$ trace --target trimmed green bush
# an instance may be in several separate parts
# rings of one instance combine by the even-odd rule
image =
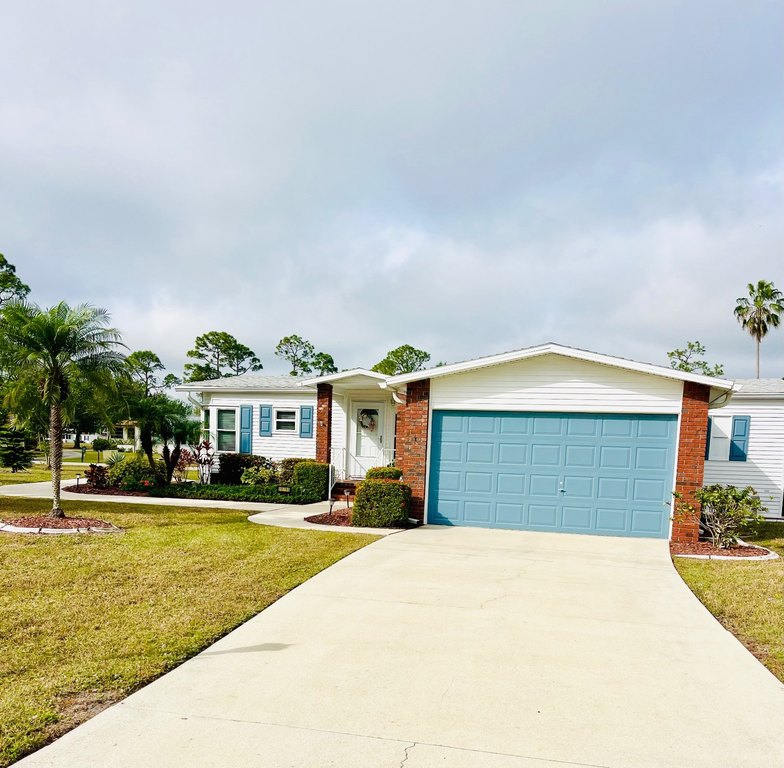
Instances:
[[[180,498],[258,502],[271,502],[283,504],[308,504],[318,502],[321,497],[307,496],[294,486],[290,493],[282,493],[278,491],[277,485],[236,485],[232,486],[216,484],[205,485],[193,483],[183,483],[168,486],[151,488],[148,495],[155,497]]]
[[[384,467],[375,467],[368,470],[366,474],[366,479],[376,479],[399,480],[401,479],[403,473],[398,467],[386,466]]]
[[[410,513],[411,495],[411,487],[403,483],[394,482],[384,479],[367,479],[361,483],[357,487],[352,517],[352,525],[362,527],[405,527]]]
[[[220,485],[240,485],[242,475],[245,470],[252,467],[259,467],[272,470],[276,469],[276,463],[264,457],[249,454],[231,453],[222,453],[218,456]]]
[[[298,464],[305,462],[313,462],[313,459],[301,458],[284,458],[278,462],[278,475],[280,483],[286,485],[291,485],[294,481],[293,475],[295,466]]]
[[[99,453],[101,453],[107,450],[111,450],[117,448],[117,443],[111,440],[102,437],[98,437],[93,440],[92,445],[93,450]]]
[[[145,482],[156,485],[165,484],[166,472],[165,465],[161,459],[155,459],[156,470],[154,471],[150,466],[147,456],[141,453],[126,456],[126,457],[109,468],[108,473],[108,481],[111,486],[121,488],[125,490],[132,490],[143,485]]]
[[[317,500],[323,500],[327,498],[329,481],[329,464],[308,460],[294,465],[292,489],[306,497],[313,497]]]
[[[265,468],[260,466],[253,466],[244,470],[241,476],[241,484],[246,485],[269,485],[277,482],[278,478],[274,470]]]

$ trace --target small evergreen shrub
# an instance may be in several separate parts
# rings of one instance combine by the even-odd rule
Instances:
[[[24,431],[11,427],[3,427],[0,431],[0,465],[10,469],[14,473],[27,469],[32,466],[35,453],[35,441],[30,439]]]
[[[241,476],[241,484],[246,485],[269,485],[277,482],[277,476],[274,470],[259,466],[254,466],[244,470]]]
[[[128,455],[121,461],[109,468],[108,473],[108,480],[110,485],[125,490],[133,490],[145,480],[154,485],[161,485],[165,483],[166,473],[165,465],[161,459],[155,458],[156,470],[151,469],[147,456],[142,453]]]
[[[368,470],[366,474],[366,479],[375,479],[400,480],[402,476],[402,470],[396,467],[389,466],[385,467],[375,467]]]
[[[219,457],[219,467],[220,483],[226,485],[239,485],[241,482],[242,473],[247,469],[251,467],[259,467],[274,470],[276,466],[274,462],[262,456],[257,456],[249,454],[231,453],[222,453]]]
[[[313,459],[301,458],[284,458],[278,462],[278,475],[280,484],[287,485],[291,485],[294,481],[293,475],[295,466],[298,464],[305,462],[313,462]]]
[[[322,500],[326,499],[328,493],[329,477],[329,464],[312,461],[304,461],[295,465],[293,471],[292,489],[304,496]]]
[[[116,449],[117,445],[116,443],[106,438],[98,437],[93,440],[92,445],[93,450],[99,453],[108,450]]]
[[[106,488],[109,484],[109,471],[106,466],[91,464],[85,471],[85,478],[88,485],[94,488]]]
[[[405,527],[410,514],[411,496],[411,487],[401,482],[391,482],[387,479],[367,479],[361,483],[357,487],[352,517],[352,525],[362,527]]]

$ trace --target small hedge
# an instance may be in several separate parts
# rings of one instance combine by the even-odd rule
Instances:
[[[400,480],[402,476],[402,470],[396,467],[387,466],[383,467],[375,467],[368,470],[366,474],[366,479],[377,479]]]
[[[294,469],[296,465],[305,462],[313,462],[313,459],[303,458],[284,458],[277,463],[278,475],[280,483],[288,486],[294,482]]]
[[[300,462],[293,467],[293,474],[292,489],[309,498],[313,497],[318,501],[326,499],[329,488],[329,465],[309,460]]]
[[[411,487],[401,482],[391,482],[386,479],[367,479],[357,486],[352,518],[352,525],[360,527],[405,527],[410,514],[411,496]]]
[[[108,471],[108,481],[111,486],[128,490],[132,490],[139,486],[146,484],[160,485],[164,484],[166,475],[165,465],[161,459],[155,458],[156,471],[151,468],[147,456],[141,453],[125,456],[122,460],[112,465]]]
[[[322,497],[309,496],[294,486],[290,493],[282,493],[278,491],[277,485],[230,485],[214,484],[204,485],[193,483],[186,483],[152,488],[148,494],[153,497],[238,501],[259,502],[271,502],[285,504],[308,504],[320,501]]]
[[[265,457],[248,454],[232,453],[221,453],[219,456],[219,476],[221,485],[239,485],[241,482],[241,476],[246,469],[254,467],[275,470],[275,463]]]

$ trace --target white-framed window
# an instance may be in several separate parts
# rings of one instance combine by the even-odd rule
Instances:
[[[233,409],[217,409],[216,432],[217,450],[223,452],[236,452],[237,448],[237,410]]]
[[[275,432],[288,432],[295,433],[297,429],[297,409],[293,408],[274,408],[274,428]]]

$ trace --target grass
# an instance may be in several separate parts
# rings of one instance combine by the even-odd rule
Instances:
[[[4,583],[0,595],[0,766],[6,766],[77,724],[104,706],[119,699],[176,666],[329,565],[374,540],[373,536],[266,527],[246,522],[246,512],[101,503],[78,500],[63,503],[68,516],[99,517],[125,529],[123,534],[47,537],[0,534],[0,571]],[[0,498],[0,518],[44,513],[50,504],[45,500]]]
[[[709,561],[674,558],[675,566],[686,583],[703,603],[725,627],[733,633],[778,679],[784,682],[784,559],[756,562]],[[784,557],[784,523],[767,522],[752,540]]]
[[[47,481],[51,481],[51,471],[44,465],[34,465],[31,469],[13,473],[10,469],[0,467],[0,486]],[[64,465],[62,469],[62,479],[74,479],[78,473],[84,476],[84,467],[68,467]]]

